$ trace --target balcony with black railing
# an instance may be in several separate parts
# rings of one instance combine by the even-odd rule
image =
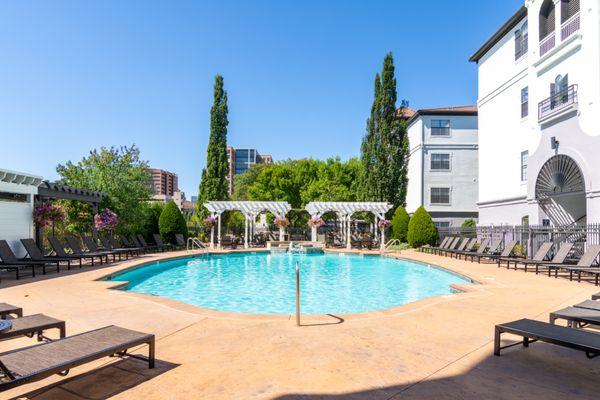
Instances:
[[[577,13],[563,23],[561,27],[561,41],[566,39],[576,32],[580,30],[580,15],[581,14]]]
[[[539,103],[538,109],[539,121],[543,121],[572,109],[578,104],[578,98],[577,94],[578,90],[578,85],[571,85],[566,89],[556,93]]]

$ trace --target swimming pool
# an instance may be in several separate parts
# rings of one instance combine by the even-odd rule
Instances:
[[[295,312],[295,262],[300,261],[301,287],[301,309],[303,314],[344,314],[386,309],[429,297],[452,293],[451,284],[470,282],[465,278],[441,269],[414,262],[378,256],[368,256],[345,254],[303,254],[235,253],[224,255],[213,255],[196,258],[187,258],[162,262],[128,271],[110,278],[112,280],[129,282],[126,290],[168,298],[209,309],[234,312],[258,314],[289,314]]]

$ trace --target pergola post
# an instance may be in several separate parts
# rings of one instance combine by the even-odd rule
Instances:
[[[347,231],[346,238],[346,245],[347,249],[351,249],[351,216],[349,213],[346,217],[346,233]]]
[[[215,231],[214,224],[211,226],[210,239],[210,248],[213,249],[214,249],[214,235]]]
[[[376,214],[374,214],[374,240],[377,241],[378,239],[378,215]]]
[[[220,250],[221,246],[221,214],[220,212],[217,214],[218,226],[217,234],[218,246],[217,246]]]
[[[244,243],[244,247],[246,250],[249,246],[248,243],[249,225],[249,219],[248,215],[244,213],[245,220],[245,224]]]

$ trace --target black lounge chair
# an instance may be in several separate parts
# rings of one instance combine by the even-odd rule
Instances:
[[[489,238],[484,238],[477,248],[477,250],[471,251],[464,251],[456,254],[459,259],[462,259],[463,255],[465,258],[466,261],[468,257],[474,255],[481,254],[485,254],[488,248],[490,240]]]
[[[186,240],[183,234],[175,234],[176,245],[180,248],[186,248]]]
[[[23,308],[14,306],[7,303],[0,303],[0,319],[6,319],[10,317],[22,317],[23,315]]]
[[[91,261],[91,265],[94,266],[94,259],[98,256],[86,254],[72,254],[66,252],[64,244],[60,242],[57,238],[52,236],[48,236],[47,239],[51,246],[55,254],[60,257],[75,257],[81,260],[89,259]],[[82,267],[82,263],[80,261],[80,268]]]
[[[449,253],[452,259],[455,255],[457,259],[458,257],[464,253],[471,253],[475,251],[475,247],[477,243],[477,238],[472,238],[467,241],[467,242],[465,246],[462,250],[458,250],[450,251]]]
[[[155,362],[155,335],[142,333],[116,326],[109,326],[53,341],[5,352],[0,354],[0,370],[6,378],[0,383],[0,392],[28,383],[38,381],[55,374],[65,375],[71,369],[105,357],[109,357],[114,355],[141,358],[148,361],[149,368],[154,368]],[[128,354],[126,350],[146,343],[149,347],[149,357],[145,359],[141,356]]]
[[[460,237],[453,237],[448,240],[444,246],[445,247],[432,248],[430,249],[430,253],[438,255],[442,255],[442,252],[456,248],[460,240]]]
[[[528,319],[519,320],[495,326],[494,355],[499,356],[501,350],[521,344],[527,348],[531,342],[540,341],[585,352],[588,358],[593,358],[600,355],[600,335],[596,333],[584,330],[576,329]],[[504,346],[501,346],[501,334],[507,333],[523,337],[523,341]]]
[[[10,320],[11,326],[9,330],[0,333],[0,340],[9,339],[22,336],[32,337],[37,334],[37,341],[49,341],[53,340],[45,336],[44,331],[51,329],[58,329],[60,338],[64,338],[66,334],[66,329],[65,322],[42,314],[35,314],[33,315],[23,316],[16,318]]]
[[[110,237],[107,239],[101,239],[106,248],[113,250],[122,250],[124,249],[129,250],[131,255],[137,255],[137,256],[141,255],[143,249],[134,247],[132,246],[128,246],[120,241],[120,239],[114,237]],[[105,241],[108,240],[108,242]]]
[[[81,258],[74,256],[70,256],[62,257],[57,255],[51,256],[45,256],[41,250],[37,245],[33,239],[21,239],[21,242],[26,250],[28,254],[30,259],[34,261],[47,262],[56,262],[67,261],[67,269],[70,270],[71,266],[71,261],[79,261],[79,265],[81,268],[82,264]]]
[[[85,246],[90,253],[100,254],[104,254],[112,256],[113,262],[116,261],[116,256],[118,256],[119,261],[121,261],[123,252],[109,249],[100,249],[96,240],[91,236],[82,236],[82,240]]]
[[[532,259],[506,258],[498,258],[498,267],[502,262],[506,262],[507,269],[511,268],[510,267],[511,263],[514,263],[514,269],[516,270],[519,263],[526,265],[530,261],[534,263],[537,262],[543,262],[548,256],[553,246],[553,242],[544,242],[540,247]]]
[[[431,245],[421,246],[419,249],[420,252],[430,253],[435,249],[444,248],[448,242],[452,237],[451,236],[447,236],[440,242],[439,246],[429,246]]]
[[[448,255],[452,256],[453,253],[465,251],[467,245],[469,241],[469,238],[463,238],[457,247],[453,249],[449,249],[443,252],[445,256],[449,256]]]
[[[581,328],[591,324],[594,325],[600,325],[600,311],[596,310],[577,307],[566,307],[566,308],[550,313],[549,319],[551,324],[555,324],[556,320],[561,319],[566,320],[569,326],[575,328]]]
[[[493,255],[498,254],[499,250],[501,246],[501,242],[499,241],[494,245],[490,245],[486,248],[484,247],[482,252],[482,247],[481,245],[477,252],[470,254],[465,254],[465,260],[470,257],[470,262],[474,262],[475,257],[479,259],[487,255]],[[491,238],[490,241],[491,243]]]
[[[515,248],[519,241],[510,241],[503,250],[500,254],[492,252],[486,253],[479,255],[475,256],[480,264],[482,259],[492,260],[496,260],[502,258],[506,258],[510,257],[513,253]]]
[[[129,241],[125,235],[120,235],[119,237],[121,242],[125,248],[129,248],[134,249],[141,253],[141,252],[146,253],[147,251],[144,247],[139,244],[136,244],[135,241]]]
[[[102,252],[98,252],[84,251],[81,246],[79,239],[71,235],[66,235],[65,238],[69,247],[72,251],[74,255],[81,256],[86,256],[95,257],[99,259],[101,264],[104,262],[108,263],[109,261],[108,257],[110,253]]]
[[[154,233],[153,236],[154,241],[158,247],[164,250],[162,251],[165,251],[172,250],[174,246],[170,245],[171,244],[166,244],[162,241],[162,237],[158,234]]]
[[[228,247],[232,249],[236,249],[237,248],[237,244],[234,238],[232,238],[226,235],[227,236],[222,237],[221,242],[220,244],[222,248],[226,248]]]
[[[163,251],[165,250],[156,244],[152,245],[148,244],[142,234],[138,234],[133,238],[136,239],[137,237],[137,243],[146,248],[152,251]]]
[[[573,276],[576,272],[578,278],[578,282],[580,282],[582,273],[594,276],[596,285],[598,285],[600,280],[600,266],[592,267],[600,254],[600,245],[590,245],[579,261],[576,266],[558,265],[548,265],[548,273],[550,277],[552,270],[557,278],[558,272],[562,270],[569,273],[569,279],[573,281]]]
[[[535,265],[535,271],[537,275],[540,271],[540,269],[546,268],[550,265],[560,265],[565,263],[574,246],[574,243],[567,242],[562,244],[557,252],[553,258],[549,261],[539,261],[529,260],[522,262],[526,273],[529,265]]]
[[[119,256],[119,260],[121,260],[121,255],[125,255],[125,259],[127,259],[131,256],[132,257],[138,253],[134,250],[128,248],[114,247],[111,238],[105,237],[100,237],[100,241],[102,245],[102,249],[107,251],[116,252]]]
[[[0,240],[0,258],[2,259],[2,263],[0,264],[0,268],[15,269],[16,273],[17,279],[19,279],[19,271],[18,267],[29,266],[32,268],[32,276],[35,277],[35,267],[38,266],[42,267],[43,274],[46,275],[46,267],[49,265],[54,265],[58,273],[59,267],[59,262],[55,260],[51,262],[33,261],[34,260],[21,259],[17,258],[6,240]]]

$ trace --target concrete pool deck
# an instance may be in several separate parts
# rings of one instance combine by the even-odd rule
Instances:
[[[48,399],[278,399],[282,400],[301,399],[562,399],[566,398],[597,399],[600,391],[600,359],[588,360],[583,353],[535,342],[526,350],[518,346],[505,351],[501,357],[492,356],[493,324],[527,317],[547,321],[549,312],[590,298],[599,289],[592,285],[500,268],[493,264],[477,264],[407,250],[402,252],[402,257],[437,265],[468,276],[481,284],[471,286],[467,292],[427,299],[385,311],[347,316],[306,316],[302,318],[303,326],[297,327],[292,316],[256,316],[210,311],[168,300],[116,290],[108,290],[115,282],[95,280],[142,262],[176,255],[165,253],[100,268],[91,268],[19,281],[4,281],[0,287],[0,300],[23,307],[26,315],[41,312],[66,321],[68,335],[112,324],[157,334],[157,368],[149,371],[142,361],[106,359],[73,370],[67,378],[54,377],[1,393],[0,398]],[[0,343],[0,351],[35,344],[34,339],[23,338]],[[139,348],[139,354],[146,354],[146,348]]]

